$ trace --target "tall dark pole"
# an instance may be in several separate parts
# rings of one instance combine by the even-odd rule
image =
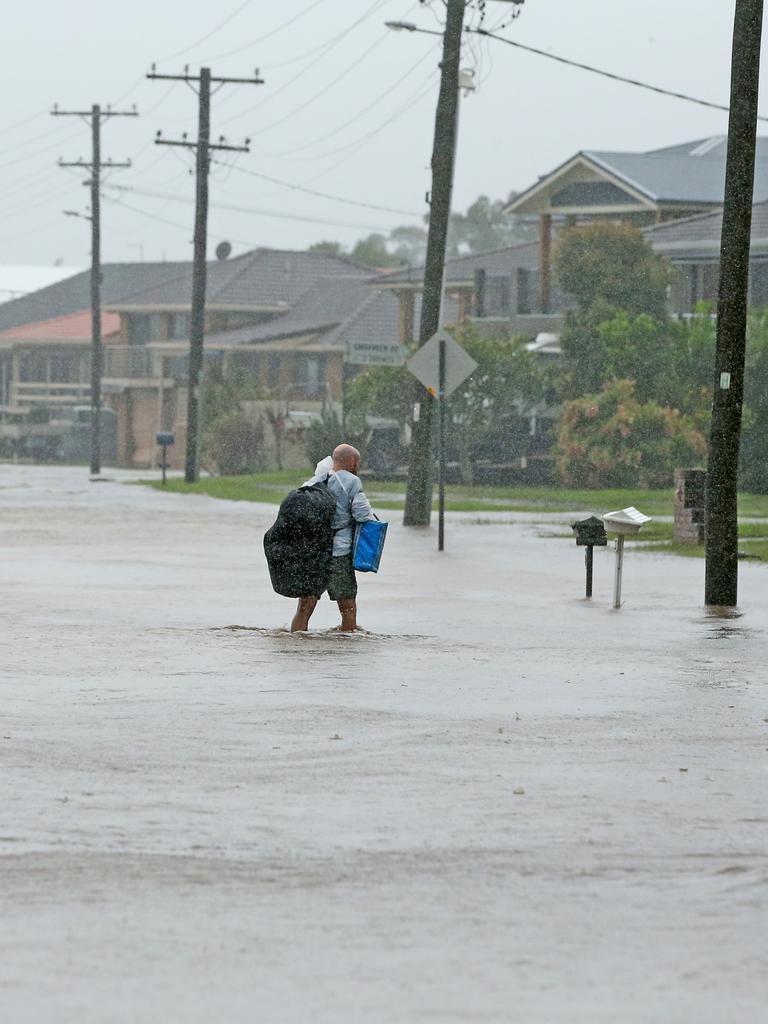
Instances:
[[[101,172],[104,167],[110,170],[131,167],[130,161],[118,162],[108,160],[102,163],[101,152],[101,127],[103,122],[113,117],[138,117],[136,109],[120,112],[114,111],[108,106],[104,111],[99,104],[93,104],[90,111],[63,111],[54,106],[52,116],[74,116],[90,120],[92,145],[91,161],[58,162],[61,167],[87,169],[90,173],[90,188],[91,210],[89,215],[75,214],[91,221],[91,262],[90,285],[91,312],[90,463],[90,474],[97,477],[101,471],[101,413],[102,401],[101,390],[103,370],[103,351],[101,329],[101,221],[100,194]]]
[[[737,603],[738,561],[737,481],[743,399],[750,240],[755,156],[759,69],[763,0],[736,0],[733,37],[729,126],[720,257],[715,374],[710,438],[706,506],[706,546],[705,601],[708,605],[733,606]]]
[[[154,66],[147,78],[154,80],[183,81],[188,84],[196,83],[198,87],[198,133],[196,142],[187,141],[185,134],[182,140],[162,139],[162,132],[157,133],[156,144],[196,150],[196,189],[191,308],[186,450],[185,457],[185,481],[192,484],[198,480],[198,458],[200,423],[200,384],[204,354],[208,196],[208,182],[211,154],[218,151],[249,152],[249,139],[242,146],[230,145],[221,138],[218,143],[210,143],[210,116],[211,84],[264,84],[257,71],[253,78],[212,77],[210,68],[201,68],[199,75],[191,75],[187,68],[182,75],[157,74]]]
[[[100,214],[101,130],[101,110],[98,104],[92,106],[92,161],[91,184],[91,276],[90,280],[92,337],[91,348],[91,413],[90,474],[97,477],[101,471],[101,390],[103,357],[101,327],[101,222]]]
[[[198,133],[196,156],[196,198],[194,235],[188,393],[185,480],[189,483],[196,482],[198,475],[199,384],[203,361],[206,278],[206,254],[207,234],[211,75],[210,68],[201,68],[199,79],[199,100]]]
[[[465,0],[447,0],[446,22],[443,37],[440,87],[437,106],[431,166],[432,174],[429,223],[419,336],[421,346],[439,330],[446,247],[452,196],[458,107],[459,69]],[[417,385],[415,398],[419,406],[419,417],[413,425],[404,516],[404,525],[421,526],[429,525],[432,503],[432,444],[433,398],[421,385]]]

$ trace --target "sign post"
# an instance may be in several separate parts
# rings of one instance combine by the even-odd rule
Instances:
[[[444,527],[445,499],[447,398],[477,369],[477,364],[444,328],[434,334],[408,361],[406,365],[409,370],[438,401],[438,551],[444,551],[445,532]]]

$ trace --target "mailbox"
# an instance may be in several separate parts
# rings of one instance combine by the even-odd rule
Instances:
[[[575,522],[571,526],[575,534],[577,545],[586,547],[585,557],[586,575],[586,587],[585,596],[591,599],[593,580],[593,546],[607,546],[606,532],[601,519],[592,514],[583,519]]]
[[[166,485],[166,476],[168,467],[167,452],[167,448],[174,445],[175,441],[175,436],[173,432],[156,432],[156,443],[162,450],[162,459],[161,463],[162,477],[162,484]]]
[[[631,506],[624,509],[604,514],[603,519],[607,531],[616,534],[616,558],[614,582],[614,609],[619,609],[621,605],[621,596],[623,568],[624,541],[626,536],[636,535],[644,524],[652,519]]]
[[[572,523],[571,526],[575,534],[577,546],[607,546],[607,537],[605,528],[601,519],[591,514],[590,516],[582,520]]]

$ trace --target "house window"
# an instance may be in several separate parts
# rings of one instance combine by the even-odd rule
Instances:
[[[325,381],[325,358],[317,355],[302,355],[298,357],[298,365],[297,384],[308,393],[318,392]]]
[[[163,315],[158,313],[150,314],[133,314],[128,317],[128,339],[130,345],[142,345],[152,341],[161,340],[163,336]]]
[[[517,290],[517,313],[523,315],[531,314],[533,310],[533,276],[530,270],[523,268],[517,268],[516,276]]]
[[[189,336],[190,330],[190,315],[186,313],[175,313],[170,315],[169,321],[169,338],[174,339],[182,339],[186,340]]]
[[[511,310],[511,298],[510,277],[506,276],[487,276],[485,283],[484,311],[486,317],[509,317]]]
[[[754,307],[763,307],[768,306],[768,262],[753,262],[750,267],[750,305]]]
[[[80,358],[79,354],[66,353],[51,355],[49,361],[49,381],[56,383],[77,383],[81,381],[80,368]]]
[[[150,317],[146,315],[129,315],[128,320],[127,329],[129,345],[139,345],[146,344],[150,339]]]
[[[269,355],[268,370],[268,385],[271,387],[277,387],[280,383],[280,355],[277,353],[272,353]]]
[[[37,351],[29,351],[21,353],[19,360],[19,380],[24,383],[39,382],[47,382],[48,364],[48,360],[45,353]]]

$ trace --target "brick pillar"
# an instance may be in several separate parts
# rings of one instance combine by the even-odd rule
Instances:
[[[414,339],[414,312],[415,292],[411,289],[402,289],[397,294],[399,306],[399,340],[401,345],[410,345]]]
[[[681,543],[703,544],[705,539],[705,503],[706,471],[702,469],[676,469],[674,475],[675,490],[674,507],[674,540]]]
[[[552,229],[552,215],[541,213],[539,219],[539,308],[541,313],[549,313],[551,287],[551,251]]]

